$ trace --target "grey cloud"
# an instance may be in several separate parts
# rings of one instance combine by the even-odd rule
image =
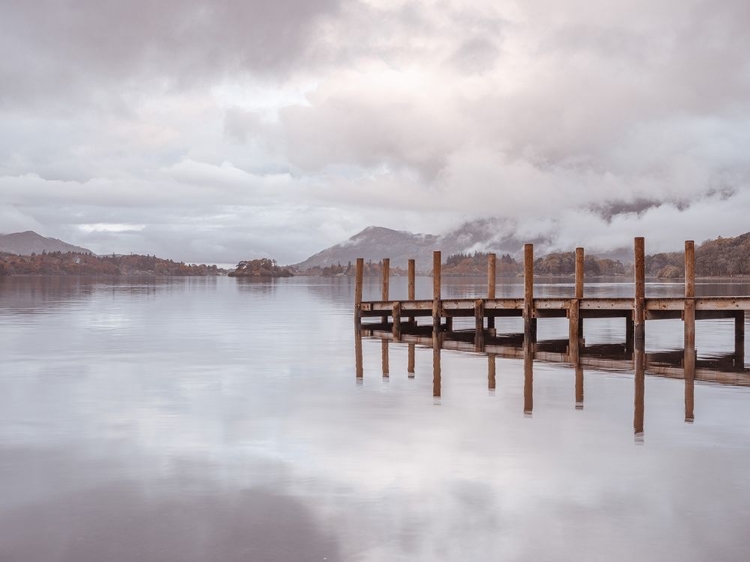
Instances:
[[[118,92],[106,90],[117,88],[123,93],[144,88],[171,88],[199,84],[230,72],[280,73],[288,70],[304,58],[311,42],[315,41],[315,24],[320,16],[335,14],[338,9],[338,0],[283,0],[275,2],[226,0],[185,3],[179,0],[119,2],[99,2],[92,0],[75,0],[67,3],[49,0],[40,2],[13,2],[6,4],[0,28],[6,53],[11,53],[0,66],[0,100],[6,104],[26,103],[35,99],[54,104],[62,96],[82,97],[86,100],[101,100],[103,90],[118,100]]]

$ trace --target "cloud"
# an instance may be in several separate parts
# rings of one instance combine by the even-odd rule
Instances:
[[[750,62],[744,54],[750,50],[750,9],[745,2],[597,3],[581,0],[563,5],[546,0],[519,3],[375,0],[342,3],[332,0],[265,2],[168,2],[147,6],[139,1],[126,7],[94,2],[10,4],[0,25],[0,46],[11,55],[0,62],[0,201],[10,225],[28,224],[57,237],[84,232],[77,224],[143,224],[138,246],[163,247],[157,236],[175,237],[166,249],[189,261],[213,259],[206,254],[220,247],[222,256],[247,248],[228,262],[247,258],[250,251],[295,262],[372,224],[439,234],[471,218],[505,216],[560,243],[578,238],[583,224],[600,232],[601,246],[619,247],[636,230],[660,245],[671,245],[676,231],[706,232],[706,237],[744,230],[732,213],[750,187]],[[705,227],[685,220],[701,208],[714,224]],[[177,244],[179,238],[198,240],[193,224],[207,225],[201,242]]]

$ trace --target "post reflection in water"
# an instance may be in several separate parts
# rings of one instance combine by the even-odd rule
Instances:
[[[575,367],[575,408],[578,410],[582,410],[584,406],[584,375],[583,368],[580,363],[580,361],[578,361]]]
[[[525,337],[523,346],[524,356],[524,414],[528,416],[532,416],[533,406],[533,342],[531,338]]]
[[[386,340],[381,340],[381,352],[382,374],[383,378],[389,378],[389,342]]]
[[[490,395],[494,395],[496,387],[496,355],[492,354],[488,354],[488,390]]]
[[[408,346],[408,361],[407,370],[409,378],[414,378],[415,374],[415,344],[411,343]]]
[[[361,330],[359,326],[355,326],[355,351],[356,379],[358,384],[362,384],[363,378],[363,359],[362,338],[362,334]]]
[[[636,441],[642,441],[644,432],[644,409],[645,387],[645,343],[643,338],[635,338],[634,359],[635,380],[634,401],[634,432]]]
[[[432,337],[433,341],[433,396],[435,401],[439,404],[441,395],[441,348],[440,333],[434,332]]]

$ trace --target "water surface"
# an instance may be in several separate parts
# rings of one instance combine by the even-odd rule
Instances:
[[[434,397],[433,349],[416,346],[414,376],[407,374],[408,345],[389,344],[387,377],[382,376],[382,342],[363,340],[363,379],[356,380],[352,279],[299,278],[259,284],[226,278],[111,280],[36,277],[0,280],[0,561],[48,561],[485,560],[745,560],[750,541],[750,390],[741,387],[695,382],[695,423],[685,423],[684,381],[646,375],[643,436],[634,436],[634,373],[585,369],[583,407],[576,408],[576,371],[567,364],[533,364],[533,413],[528,413],[523,360],[496,358],[494,389],[489,389],[487,356],[442,350],[439,400]],[[732,321],[702,321],[696,329],[699,359],[733,352]],[[647,324],[647,352],[678,350],[683,343],[680,321],[660,321]],[[585,326],[586,345],[625,340],[622,320],[591,320]],[[444,296],[482,296],[483,281],[445,280]],[[750,294],[749,286],[730,282],[698,284],[698,295]],[[632,285],[587,283],[588,295],[632,295]],[[539,320],[539,339],[565,337],[566,320]],[[570,295],[573,286],[565,283],[538,284],[536,296]],[[681,295],[682,285],[662,284],[648,286],[648,295]],[[498,287],[498,296],[521,296],[522,286],[508,282]],[[393,298],[405,297],[405,280],[392,280]],[[520,330],[520,319],[499,321],[498,330]],[[367,284],[365,298],[376,298],[380,287],[374,279]],[[430,295],[431,279],[419,279],[418,294]]]

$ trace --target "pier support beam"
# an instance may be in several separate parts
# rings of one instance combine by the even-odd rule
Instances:
[[[393,322],[392,331],[393,337],[395,341],[400,341],[401,337],[401,302],[394,302],[392,306],[392,314]]]
[[[575,251],[575,298],[580,301],[584,298],[584,275],[585,269],[584,248],[578,247]],[[579,324],[578,331],[579,339],[582,345],[584,339],[583,322],[583,318],[579,316]]]
[[[390,262],[389,258],[384,258],[381,263],[382,263],[382,282],[381,301],[389,301],[389,289],[390,267]],[[383,315],[382,320],[383,324],[387,324],[388,320],[388,315]]]
[[[684,327],[684,357],[683,361],[685,390],[685,422],[692,423],[694,419],[694,385],[696,361],[695,336],[695,256],[694,241],[685,241],[685,300],[683,317]]]
[[[634,310],[634,337],[637,345],[637,341],[645,339],[645,243],[643,237],[636,237],[634,241],[634,277],[635,287]]]
[[[496,255],[491,252],[488,257],[487,284],[488,282],[487,293],[487,299],[496,299]],[[490,331],[491,335],[494,335],[495,319],[492,315],[487,318],[487,326]]]
[[[537,330],[536,321],[534,317],[534,305],[533,301],[534,291],[534,273],[533,269],[534,263],[533,244],[524,244],[524,309],[523,313],[524,321],[524,336],[527,341],[536,341],[536,334]]]
[[[432,309],[433,325],[433,330],[436,332],[440,330],[441,320],[441,251],[433,251],[433,305]]]
[[[408,283],[407,294],[407,298],[410,302],[415,300],[415,259],[408,259],[407,274]],[[415,316],[409,316],[407,321],[411,324],[415,323]]]

